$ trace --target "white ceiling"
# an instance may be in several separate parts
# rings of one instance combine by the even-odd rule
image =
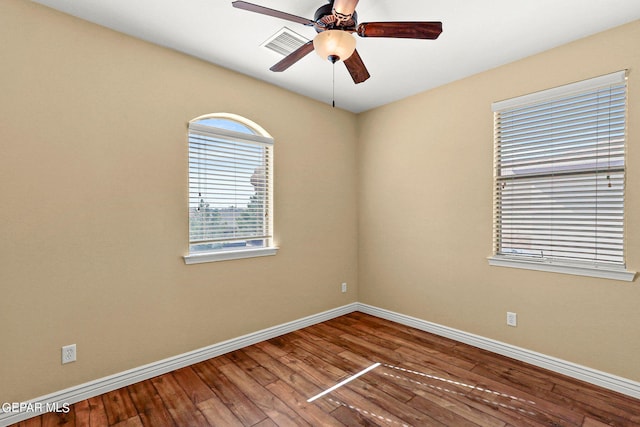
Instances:
[[[640,18],[640,0],[360,0],[357,9],[359,22],[392,21],[443,21],[443,32],[437,40],[357,38],[357,48],[372,78],[356,86],[342,63],[335,64],[335,106],[354,112],[361,112],[569,42]],[[259,46],[284,26],[309,39],[316,34],[313,28],[272,17],[233,8],[230,0],[32,0],[39,3],[132,36],[185,53],[327,103],[332,101],[332,64],[312,53],[282,73],[270,72],[269,68],[284,57]],[[312,19],[317,8],[325,4],[327,0],[250,0],[250,2],[303,17]]]

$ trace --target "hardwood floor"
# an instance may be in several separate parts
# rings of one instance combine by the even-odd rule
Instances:
[[[69,414],[51,413],[19,423],[19,427],[36,426],[247,426],[512,426],[640,426],[640,400],[635,399],[479,349],[388,321],[356,312],[276,338],[72,405]],[[366,373],[310,403],[306,401],[375,363],[381,363]]]

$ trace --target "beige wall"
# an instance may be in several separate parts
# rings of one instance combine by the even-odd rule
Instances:
[[[628,168],[626,198],[627,265],[629,269],[640,269],[640,48],[640,20],[632,23],[359,115],[359,301],[533,350],[635,380],[640,382],[640,288],[636,282],[632,283],[489,266],[486,259],[492,251],[492,102],[623,69],[629,69]],[[518,312],[518,328],[506,327],[506,311]]]
[[[0,1],[0,305],[0,403],[32,398],[356,301],[357,293],[356,124],[354,115],[166,49],[156,47],[23,0]],[[249,118],[262,126],[275,137],[276,239],[281,248],[278,256],[185,266],[188,236],[186,123],[192,118],[211,112],[231,112]],[[59,360],[62,345],[77,343],[78,362],[62,366]],[[349,293],[340,293],[340,282],[349,282]]]
[[[640,133],[639,53],[634,41],[640,39],[639,22],[356,116],[198,60],[121,35],[22,0],[0,1],[0,136],[0,328],[0,402],[28,399],[359,300],[371,304],[541,352],[640,381],[636,354],[640,353],[640,293],[637,284],[489,267],[486,260],[491,250],[492,117],[490,102],[624,68],[631,68],[627,209],[628,259],[630,268],[640,268],[640,230],[635,220],[640,212],[639,150],[633,147]],[[212,112],[232,112],[254,120],[274,136],[276,143],[276,232],[281,251],[274,257],[186,266],[181,258],[188,248],[186,123],[193,117]],[[78,344],[78,362],[60,365],[60,347],[72,343]],[[518,328],[504,326],[506,310],[518,312]],[[350,284],[347,295],[338,291],[343,280]]]

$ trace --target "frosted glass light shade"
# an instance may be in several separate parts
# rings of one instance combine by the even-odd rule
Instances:
[[[336,56],[343,61],[349,58],[355,50],[356,46],[356,40],[350,33],[340,30],[327,30],[317,34],[313,41],[314,49],[318,55],[324,59],[328,59],[332,56]]]

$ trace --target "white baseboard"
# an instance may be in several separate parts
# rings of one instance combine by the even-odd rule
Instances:
[[[71,404],[105,393],[151,378],[258,343],[291,332],[347,314],[357,310],[358,304],[353,303],[344,306],[256,332],[152,363],[113,375],[102,378],[33,399],[28,402],[33,404],[31,408],[62,407],[64,403]],[[0,427],[6,426],[39,415],[40,411],[20,412],[4,412],[0,406]]]
[[[423,320],[365,304],[359,303],[357,311],[385,319],[467,344],[543,368],[636,398],[640,398],[640,382],[634,381],[570,362],[501,342]]]
[[[36,407],[60,407],[64,404],[72,404],[105,393],[212,358],[291,332],[353,312],[358,311],[461,342],[575,378],[640,399],[640,383],[525,349],[409,316],[361,303],[353,303],[344,306],[236,338],[96,380],[46,395],[29,401]],[[37,415],[37,412],[3,412],[0,407],[0,427],[7,426]]]

